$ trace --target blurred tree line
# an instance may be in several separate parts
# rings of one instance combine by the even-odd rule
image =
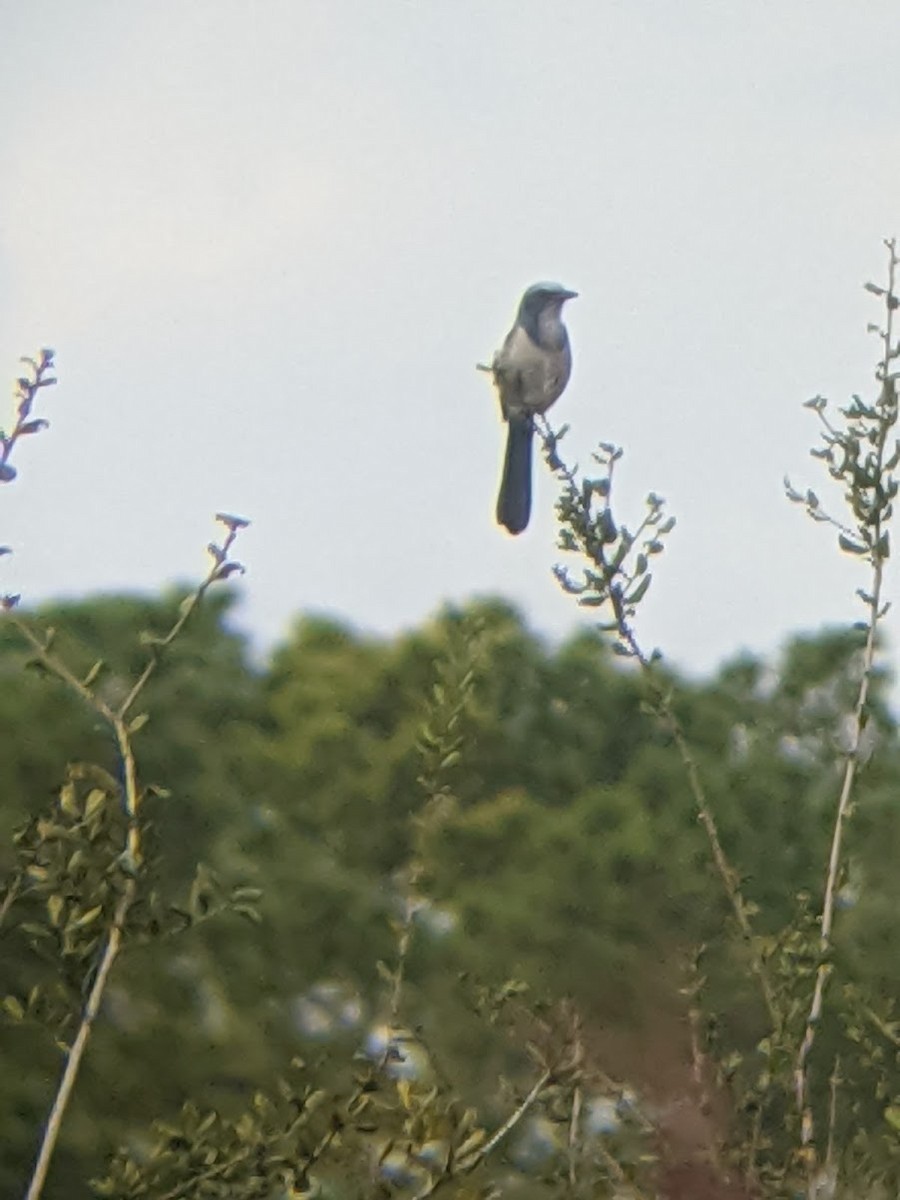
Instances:
[[[379,960],[391,958],[414,812],[419,808],[417,734],[435,666],[461,622],[477,622],[484,634],[473,699],[463,718],[464,759],[452,811],[422,838],[428,883],[406,972],[439,1059],[477,1096],[495,1086],[500,1063],[483,1028],[472,1026],[472,990],[518,978],[540,995],[572,996],[592,1037],[641,1085],[654,1073],[625,1050],[637,1031],[664,1030],[671,1062],[688,1065],[676,999],[686,959],[729,918],[676,749],[643,706],[640,682],[593,633],[582,632],[555,646],[535,636],[508,605],[491,600],[444,612],[417,630],[383,641],[317,616],[298,619],[288,639],[261,663],[230,621],[233,593],[209,595],[145,693],[151,722],[135,737],[142,778],[165,789],[151,801],[151,847],[162,887],[186,889],[198,859],[219,879],[261,888],[258,922],[230,913],[173,940],[130,946],[113,978],[45,1194],[78,1200],[111,1151],[124,1142],[137,1154],[151,1120],[176,1111],[186,1099],[227,1109],[269,1082],[299,1052],[326,1078],[340,1060],[329,1047],[361,1047],[378,1016]],[[797,893],[820,890],[833,816],[835,753],[852,700],[861,636],[843,629],[794,639],[774,663],[742,655],[705,680],[673,677],[678,714],[703,775],[729,857],[742,873],[744,897],[760,907],[760,932],[775,932],[792,921]],[[28,656],[11,630],[0,626],[4,752],[0,758],[0,878],[10,865],[12,832],[45,807],[73,759],[119,768],[107,729],[55,681],[24,667]],[[859,787],[860,814],[850,827],[851,874],[843,882],[837,952],[854,960],[854,977],[890,995],[900,983],[897,936],[900,754],[883,676],[878,676],[867,735],[881,744]],[[55,606],[38,614],[58,632],[60,654],[85,671],[102,656],[108,693],[140,671],[145,654],[134,632],[167,627],[183,595],[106,597]],[[20,1194],[57,1076],[58,1059],[43,1033],[25,1022],[0,1024],[0,1195]],[[53,971],[12,928],[0,930],[0,993],[21,992]],[[737,1026],[754,1017],[725,961],[713,980],[721,1008]]]

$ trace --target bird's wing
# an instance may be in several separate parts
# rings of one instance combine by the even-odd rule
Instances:
[[[519,356],[516,352],[517,334],[521,332],[517,326],[508,333],[500,350],[495,353],[492,365],[494,379],[504,419],[508,420],[510,412],[520,411],[523,407],[523,398],[524,384]]]

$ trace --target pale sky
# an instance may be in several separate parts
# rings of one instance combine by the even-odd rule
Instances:
[[[500,593],[519,606],[536,629],[556,637],[589,620],[554,584],[553,480],[538,466],[532,527],[511,539],[492,521],[503,433],[489,382],[473,368],[500,343],[525,285],[549,277],[581,292],[567,310],[576,366],[553,418],[573,425],[565,448],[583,458],[600,439],[624,445],[618,516],[636,521],[646,492],[660,492],[678,521],[640,617],[640,637],[692,671],[706,671],[743,646],[768,652],[790,633],[861,616],[852,591],[867,580],[827,534],[782,499],[782,476],[829,493],[809,452],[817,427],[801,403],[819,391],[838,400],[869,389],[877,346],[864,327],[881,313],[860,285],[883,277],[883,237],[900,233],[900,83],[894,63],[898,7],[890,0],[710,0],[257,0],[0,0],[0,367],[11,382],[18,357],[48,344],[57,350],[60,385],[42,398],[51,429],[17,448],[18,481],[3,490],[1,591],[21,591],[28,601],[197,578],[217,508],[252,519],[238,547],[248,567],[239,619],[261,647],[282,636],[298,611],[328,611],[370,631],[391,632],[419,622],[445,601]]]

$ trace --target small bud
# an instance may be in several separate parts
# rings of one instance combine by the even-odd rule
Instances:
[[[235,562],[228,562],[221,566],[217,574],[216,578],[222,580],[229,578],[233,574],[245,574],[245,569],[242,564]]]
[[[233,531],[248,527],[250,523],[248,519],[222,512],[215,513],[215,519]]]

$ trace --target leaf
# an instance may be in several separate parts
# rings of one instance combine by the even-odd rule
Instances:
[[[82,681],[86,687],[90,687],[96,680],[104,666],[104,660],[99,659],[92,666]]]
[[[75,921],[70,924],[69,928],[74,929],[78,929],[83,928],[97,919],[103,911],[102,905],[97,905],[86,912]]]
[[[77,818],[80,814],[76,789],[73,783],[67,782],[60,790],[59,800],[61,809],[66,815]]]
[[[456,1150],[456,1155],[457,1160],[461,1160],[469,1156],[483,1144],[486,1139],[486,1133],[484,1129],[480,1128],[476,1128],[468,1135]]]
[[[86,800],[84,813],[85,819],[89,821],[100,813],[103,809],[105,805],[107,797],[104,791],[98,788],[94,788],[90,792]]]
[[[652,577],[650,574],[645,574],[631,593],[624,598],[624,603],[628,605],[635,605],[639,603],[646,593],[650,585]]]
[[[63,897],[57,894],[53,894],[48,898],[46,903],[48,914],[51,924],[55,927],[59,926],[64,907],[64,902]]]
[[[149,714],[144,712],[135,716],[130,722],[128,726],[128,730],[129,734],[133,734],[139,732],[147,723],[149,719]]]
[[[865,555],[868,551],[868,547],[856,542],[841,532],[838,539],[840,548],[846,552],[856,555]]]
[[[3,1008],[14,1020],[21,1021],[25,1015],[25,1010],[19,999],[11,995],[7,995],[3,1001]]]
[[[264,893],[262,889],[255,887],[241,885],[233,889],[231,896],[232,900],[236,902],[245,901],[257,901],[261,899]]]

